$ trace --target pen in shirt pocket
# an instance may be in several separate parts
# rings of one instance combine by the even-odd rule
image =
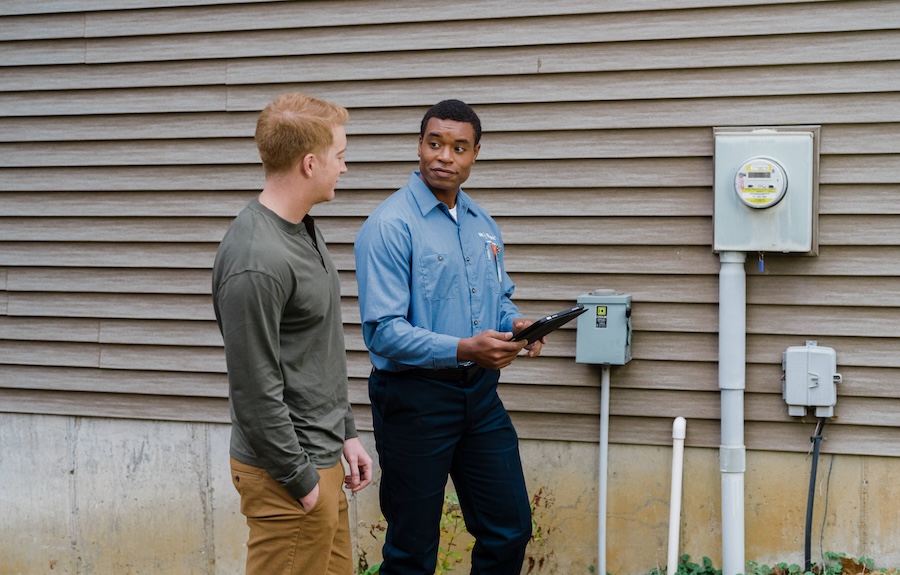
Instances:
[[[496,244],[492,242],[490,245],[493,252],[493,254],[497,272],[498,282],[502,284],[502,275],[500,257],[500,247]]]

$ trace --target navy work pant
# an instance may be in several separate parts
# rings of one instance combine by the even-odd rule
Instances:
[[[531,512],[520,459],[517,434],[496,392],[499,371],[479,370],[470,381],[447,382],[416,375],[375,370],[368,379],[376,443],[381,469],[380,499],[382,512],[388,523],[380,575],[431,575],[435,570],[440,534],[439,524],[448,475],[453,479],[468,531],[477,539],[472,552],[472,575],[516,575],[520,573],[526,547],[531,535]]]

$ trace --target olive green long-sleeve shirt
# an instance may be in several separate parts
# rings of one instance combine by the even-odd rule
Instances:
[[[309,493],[320,480],[316,469],[331,467],[340,460],[344,441],[357,435],[347,392],[346,361],[340,305],[339,277],[323,240],[310,215],[298,224],[288,223],[254,199],[234,220],[220,244],[213,269],[212,290],[216,317],[225,345],[232,427],[230,453],[237,461],[264,468],[297,499]]]

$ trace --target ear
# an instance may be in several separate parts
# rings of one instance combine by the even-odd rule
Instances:
[[[315,166],[317,161],[315,154],[309,153],[301,158],[298,163],[298,167],[301,174],[307,177],[311,177]]]
[[[475,162],[477,158],[477,156],[480,150],[480,143],[479,143],[474,146],[473,150],[474,152],[473,156],[472,161]]]

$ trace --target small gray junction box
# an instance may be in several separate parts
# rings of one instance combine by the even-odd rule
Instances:
[[[623,365],[631,360],[631,295],[618,293],[610,289],[599,289],[587,294],[581,294],[576,301],[588,309],[577,318],[576,363]]]

